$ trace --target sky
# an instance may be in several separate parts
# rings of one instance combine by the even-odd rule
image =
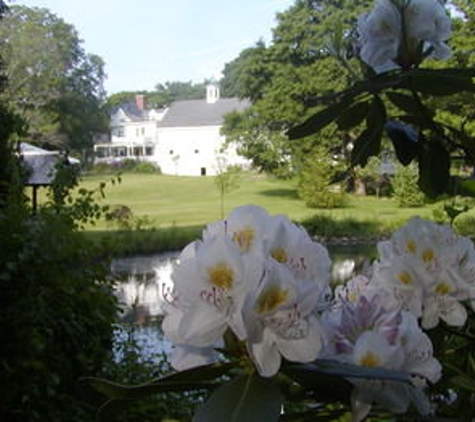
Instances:
[[[203,82],[205,78],[219,79],[225,64],[237,57],[242,50],[254,45],[260,38],[269,43],[273,29],[276,25],[276,13],[284,11],[295,1],[291,0],[86,0],[11,0],[9,4],[20,4],[30,7],[41,7],[46,8],[76,28],[83,43],[85,52],[100,55],[106,64],[106,75],[105,88],[109,94],[121,91],[147,90],[152,91],[157,84],[169,81]]]

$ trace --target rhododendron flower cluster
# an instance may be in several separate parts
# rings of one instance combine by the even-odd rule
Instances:
[[[378,73],[400,67],[409,68],[420,63],[425,57],[430,56],[436,59],[447,59],[452,52],[445,42],[451,36],[451,26],[450,19],[442,3],[438,0],[376,0],[373,10],[359,17],[358,22],[358,30],[361,46],[360,57]]]
[[[246,344],[249,355],[261,375],[272,376],[279,370],[282,356],[291,361],[309,362],[317,358],[321,345],[322,330],[315,312],[324,302],[328,293],[330,261],[327,251],[322,245],[313,241],[305,231],[282,216],[271,217],[260,207],[246,206],[235,209],[226,220],[210,224],[204,231],[203,239],[188,245],[181,254],[173,276],[174,290],[165,309],[163,328],[164,334],[175,346],[171,363],[179,370],[215,361],[213,348],[221,343],[227,328]]]
[[[183,250],[173,274],[174,288],[165,307],[163,330],[166,336],[174,345],[172,364],[177,369],[185,369],[214,362],[218,357],[215,350],[225,350],[224,335],[229,329],[243,346],[242,352],[261,376],[270,377],[278,373],[283,359],[293,362],[309,363],[318,359],[325,359],[366,368],[380,368],[410,375],[411,384],[391,379],[368,379],[351,376],[345,377],[355,386],[352,397],[353,419],[359,421],[365,418],[374,402],[396,413],[405,413],[411,403],[425,416],[431,411],[431,403],[424,393],[427,385],[438,381],[442,373],[442,366],[435,357],[431,340],[423,330],[433,328],[442,321],[449,325],[463,326],[467,317],[466,305],[475,306],[475,250],[470,240],[456,235],[450,228],[417,218],[412,219],[389,239],[378,243],[379,258],[368,275],[358,275],[344,285],[330,289],[330,260],[326,249],[284,216],[270,216],[261,208],[253,206],[238,207],[224,220],[210,224],[203,232],[203,238],[192,243]]]
[[[414,404],[421,414],[427,414],[431,411],[429,402],[422,392],[427,380],[434,383],[441,377],[441,365],[433,356],[433,351],[430,339],[421,329],[414,315],[401,309],[386,308],[386,302],[370,280],[360,276],[348,282],[347,286],[339,292],[338,305],[324,314],[323,319],[327,334],[325,349],[322,355],[345,362],[367,367],[375,367],[410,373],[414,378],[413,385],[387,380],[376,380],[349,379],[355,386],[352,401],[355,421],[362,420],[370,410],[371,404],[375,402],[396,413],[405,413],[410,403]]]
[[[467,311],[462,302],[467,301],[475,310],[475,249],[470,239],[455,235],[451,228],[417,218],[413,218],[407,225],[395,232],[391,239],[378,244],[380,258],[375,267],[373,278],[379,289],[386,294],[386,300],[394,306],[408,310],[418,318],[422,318],[422,327],[426,329],[434,328],[441,319],[451,326],[463,326],[467,318]]]

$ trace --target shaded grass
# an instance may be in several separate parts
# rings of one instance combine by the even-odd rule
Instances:
[[[147,218],[146,230],[118,230],[118,226],[102,220],[95,226],[88,227],[87,236],[104,245],[105,251],[113,256],[156,253],[162,251],[177,250],[198,237],[206,224],[221,219],[220,210],[220,199],[212,177],[180,177],[150,174],[124,174],[120,184],[106,188],[106,198],[99,200],[112,206],[125,205],[130,208],[136,218]],[[310,209],[298,197],[294,183],[288,180],[284,181],[253,174],[245,174],[241,179],[240,188],[225,195],[225,215],[237,206],[251,204],[264,207],[271,215],[284,214],[295,222],[303,225],[311,235],[324,238],[341,237],[359,237],[363,238],[387,236],[413,216],[418,215],[425,218],[431,218],[434,204],[418,208],[399,208],[391,198],[362,197],[350,196],[347,207],[335,209]],[[96,175],[84,178],[81,186],[92,189],[107,180],[107,176]]]

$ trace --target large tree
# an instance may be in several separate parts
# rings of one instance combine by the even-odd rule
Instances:
[[[291,145],[284,135],[285,131],[303,120],[315,111],[314,98],[334,92],[348,86],[359,72],[354,62],[352,68],[347,65],[352,53],[350,42],[357,16],[371,4],[371,0],[297,0],[288,10],[277,15],[277,25],[274,29],[272,42],[267,46],[261,41],[254,46],[245,50],[234,60],[225,66],[222,86],[231,92],[252,101],[252,106],[244,113],[231,115],[225,122],[224,131],[230,140],[239,142],[241,152],[252,159],[258,168],[283,174],[299,166],[302,157],[308,153],[312,143],[306,142]],[[333,133],[326,136],[328,144],[334,144]]]
[[[107,130],[107,121],[102,109],[102,103],[105,95],[102,84],[104,77],[104,63],[98,56],[86,54],[82,47],[80,38],[75,28],[46,9],[12,6],[6,15],[0,26],[0,53],[4,58],[9,85],[3,97],[28,124],[27,139],[35,144],[84,152],[92,147],[94,136]]]

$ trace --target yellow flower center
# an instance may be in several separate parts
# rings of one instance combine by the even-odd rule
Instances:
[[[428,248],[424,250],[422,254],[422,261],[427,264],[433,261],[435,257],[435,253],[434,252],[431,248]]]
[[[375,367],[380,366],[381,363],[379,358],[377,355],[370,351],[369,351],[360,359],[359,363],[361,366],[370,367]]]
[[[412,239],[408,239],[406,243],[406,248],[407,252],[414,254],[416,251],[416,242]]]
[[[442,282],[443,283],[440,283],[436,286],[435,291],[437,294],[444,295],[448,294],[451,290],[451,286],[446,283]]]
[[[287,300],[288,294],[288,290],[284,290],[277,286],[272,285],[263,292],[259,297],[257,301],[257,312],[261,314],[274,310],[283,303]]]
[[[219,262],[213,267],[208,269],[209,280],[211,284],[220,289],[228,290],[232,288],[234,283],[234,272],[232,268],[228,264],[224,262]]]
[[[287,262],[287,258],[288,259],[286,251],[281,247],[277,247],[271,250],[271,255],[274,259],[280,263],[284,263]]]
[[[245,228],[234,233],[232,238],[235,243],[237,243],[242,253],[246,253],[250,250],[254,242],[255,235],[254,230],[250,227],[245,227]]]
[[[413,281],[411,275],[406,271],[402,271],[397,275],[397,279],[403,284],[405,285],[409,285],[412,284]]]

